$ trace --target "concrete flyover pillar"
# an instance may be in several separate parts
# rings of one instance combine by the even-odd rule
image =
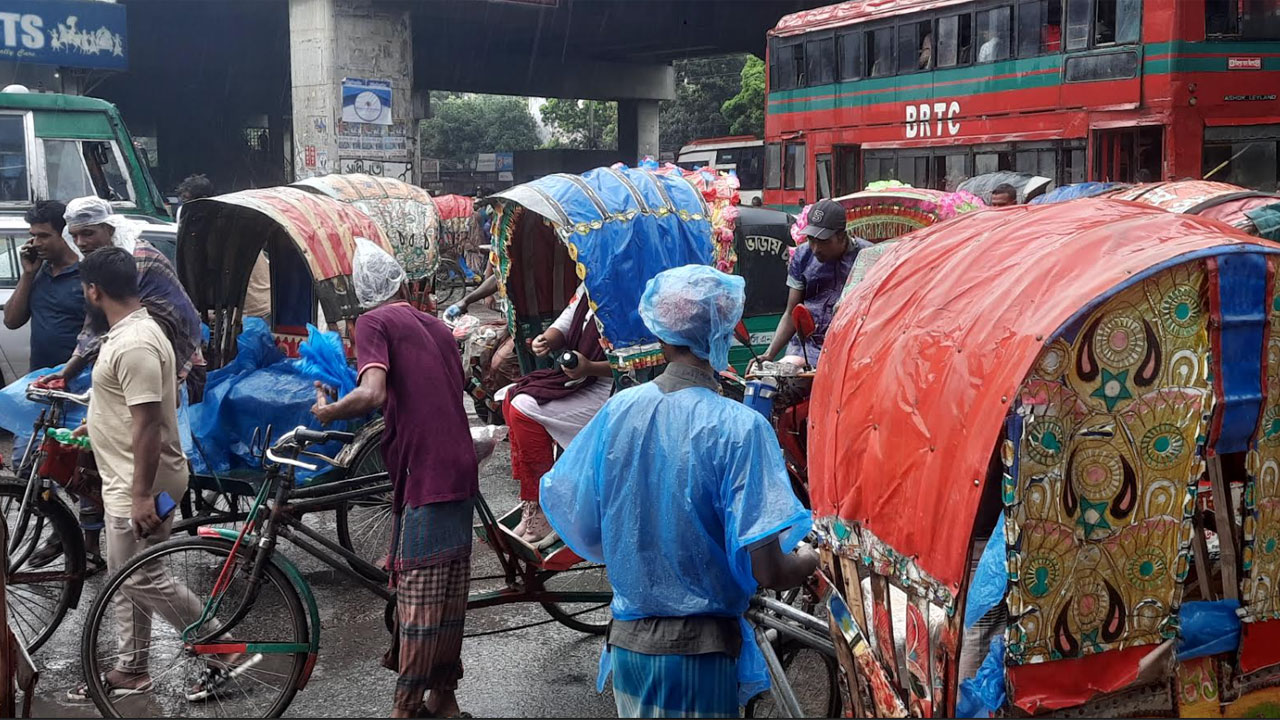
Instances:
[[[618,100],[618,150],[629,164],[633,165],[646,156],[651,156],[656,160],[659,154],[659,101],[647,99]]]
[[[293,125],[293,167],[295,180],[327,174],[360,172],[415,182],[412,160],[416,155],[418,117],[412,100],[413,78],[412,34],[409,11],[371,0],[289,0]],[[344,86],[349,97],[365,96],[344,113]],[[389,97],[385,92],[386,83],[391,87]]]

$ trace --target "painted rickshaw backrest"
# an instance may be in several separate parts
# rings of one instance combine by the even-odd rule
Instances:
[[[1209,370],[1208,283],[1204,259],[1172,266],[1112,296],[1044,348],[1019,392],[1010,423],[1010,439],[1016,446],[1005,487],[1010,585],[1007,664],[1018,665],[1068,659],[1161,642],[1177,636],[1177,614],[1187,573],[1196,482],[1201,476],[1213,396]]]

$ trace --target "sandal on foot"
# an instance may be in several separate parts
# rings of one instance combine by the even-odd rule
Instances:
[[[118,699],[151,692],[153,688],[153,682],[149,679],[144,683],[136,687],[129,687],[111,684],[104,675],[102,683],[106,690],[108,698]],[[91,700],[87,682],[67,691],[66,700],[70,702],[87,702]]]
[[[86,560],[84,577],[92,577],[107,570],[107,561],[100,555],[87,555]]]

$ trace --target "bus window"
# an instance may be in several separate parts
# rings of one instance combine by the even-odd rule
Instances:
[[[1057,185],[1080,183],[1087,180],[1086,152],[1082,143],[1072,143],[1063,147],[1061,151],[1061,175],[1056,179]]]
[[[1056,152],[1051,149],[1026,149],[1017,151],[1015,159],[1015,170],[1052,179],[1057,178],[1056,167]]]
[[[974,176],[993,172],[1013,170],[1015,166],[1014,153],[1007,151],[995,151],[991,152],[974,152]]]
[[[1206,35],[1211,36],[1234,36],[1252,39],[1280,39],[1280,0],[1206,0],[1205,9]]]
[[[1018,57],[1032,57],[1044,54],[1057,53],[1061,51],[1061,42],[1062,0],[1033,0],[1029,2],[1023,2],[1018,7]]]
[[[1274,192],[1280,189],[1280,125],[1269,125],[1205,128],[1202,173],[1205,179],[1231,183],[1255,190]]]
[[[842,34],[838,37],[839,51],[839,80],[855,80],[862,77],[865,59],[863,47],[863,33],[859,31]]]
[[[764,175],[763,163],[764,157],[764,148],[759,146],[741,148],[736,151],[737,159],[735,171],[739,179],[741,190],[758,190],[763,187]]]
[[[770,69],[770,81],[772,90],[787,90],[804,86],[805,64],[803,43],[797,41],[791,44],[775,46],[772,58],[773,65]]]
[[[781,146],[777,143],[770,143],[765,146],[765,187],[768,189],[778,189],[781,185],[782,166],[781,157]]]
[[[931,23],[927,21],[903,24],[898,29],[898,68],[900,73],[908,73],[920,70],[930,69],[933,65],[933,39],[931,31]]]
[[[942,189],[953,193],[958,185],[970,176],[969,169],[969,155],[965,153],[938,155],[933,157],[932,185],[937,189]]]
[[[854,146],[836,146],[833,148],[835,157],[834,180],[834,192],[836,196],[842,196],[860,190],[858,172],[858,148]]]
[[[881,28],[874,30],[868,31],[866,35],[867,69],[864,76],[873,77],[880,77],[894,74],[894,68],[892,48],[892,28]]]
[[[817,173],[818,191],[816,199],[828,199],[832,197],[831,176],[831,167],[832,159],[830,154],[821,154],[816,156],[815,161],[815,165]]]
[[[1066,50],[1073,50],[1088,48],[1090,33],[1089,21],[1091,0],[1068,0],[1067,17]]]
[[[807,156],[805,143],[787,143],[786,148],[786,155],[784,167],[785,178],[784,185],[785,189],[804,189],[806,176],[806,162]]]
[[[869,184],[876,181],[894,179],[895,175],[893,167],[893,158],[889,156],[867,154],[864,160],[865,166],[865,182]]]
[[[938,20],[936,64],[938,68],[969,64],[971,56],[972,38],[972,19],[969,14],[943,18]]]
[[[1094,11],[1093,33],[1095,45],[1120,44],[1129,44],[1136,43],[1139,37],[1140,15],[1140,0],[1096,0]]]
[[[835,57],[835,41],[833,36],[806,41],[804,53],[806,65],[806,72],[807,84],[811,86],[830,84],[835,81],[836,62]]]
[[[24,117],[19,115],[0,116],[0,202],[26,202],[31,199],[29,190]]]
[[[977,56],[976,63],[982,63],[993,62],[1009,58],[1011,43],[1011,7],[1000,7],[994,9],[978,12],[976,18],[978,40],[980,44]]]
[[[897,174],[898,180],[914,187],[924,188],[929,187],[928,167],[930,158],[926,156],[917,156],[899,155],[896,160]]]

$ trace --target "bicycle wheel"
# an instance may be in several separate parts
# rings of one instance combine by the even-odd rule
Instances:
[[[82,587],[85,569],[83,538],[76,515],[54,494],[47,499],[35,497],[23,537],[10,538],[8,583],[6,589],[6,602],[10,626],[29,652],[34,652],[52,636],[70,608],[78,602]],[[21,527],[19,520],[26,483],[0,482],[0,509],[9,528]],[[59,546],[63,550],[48,563],[38,567],[31,565],[31,559],[38,548]]]
[[[198,653],[183,642],[182,631],[198,619],[231,554],[232,542],[210,538],[184,538],[163,542],[141,553],[111,576],[89,612],[82,637],[81,657],[90,696],[104,717],[279,717],[297,692],[308,658],[308,622],[298,593],[283,571],[269,563],[250,606],[240,619],[208,642],[220,644],[224,652],[240,651],[242,658],[262,657],[254,665],[228,678],[212,696],[198,702],[187,699],[208,668],[237,672],[220,655]],[[101,678],[127,653],[137,653],[139,648],[122,646],[117,617],[132,613],[134,633],[146,633],[141,625],[150,622],[150,635],[142,635],[149,657],[147,666],[154,687],[146,694],[110,698]],[[223,579],[229,584],[215,615],[202,627],[201,636],[215,623],[229,623],[247,594],[251,552],[240,549]],[[160,587],[171,583],[178,586],[166,601]],[[265,645],[286,644],[285,652],[266,652]]]
[[[246,512],[250,504],[250,500],[229,492],[210,490],[188,487],[179,504],[179,511],[181,518],[181,527],[189,536],[197,536],[200,527],[206,527],[238,529],[242,521],[235,518],[241,513]]]
[[[793,689],[805,717],[816,717],[827,718],[840,717],[841,704],[838,665],[835,659],[796,641],[784,640],[776,648],[788,682]],[[766,691],[752,698],[746,705],[745,718],[775,718],[782,717],[771,692]]]
[[[371,493],[368,497],[344,502],[335,509],[335,526],[338,542],[342,547],[355,553],[367,562],[376,566],[385,560],[390,548],[393,523],[392,491],[388,490],[380,493]],[[357,477],[386,472],[379,441],[371,438],[349,466],[348,476]],[[354,571],[374,581],[381,582],[386,578],[375,576],[357,564],[348,562]]]
[[[549,592],[591,593],[601,596],[598,600],[543,602],[542,606],[556,620],[567,627],[587,634],[602,635],[606,632],[611,617],[610,606],[612,591],[604,565],[585,565],[560,572],[548,573],[541,578],[542,588]]]
[[[463,297],[465,290],[465,276],[456,259],[446,257],[440,260],[434,276],[434,294],[438,305],[446,306]]]

